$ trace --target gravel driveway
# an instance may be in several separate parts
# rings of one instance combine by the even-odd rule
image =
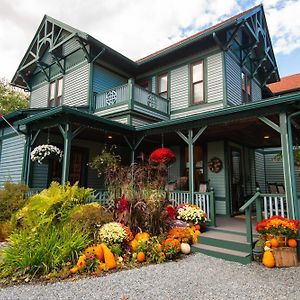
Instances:
[[[194,299],[288,299],[300,299],[300,267],[275,269],[268,269],[254,263],[246,266],[236,263],[210,257],[200,254],[195,254],[177,262],[172,262],[119,272],[96,278],[86,278],[75,281],[67,280],[50,284],[40,285],[22,285],[0,289],[0,299],[50,299],[119,299],[137,300],[142,299],[183,299],[187,300]]]

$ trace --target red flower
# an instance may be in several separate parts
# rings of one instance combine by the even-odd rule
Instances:
[[[161,164],[170,164],[175,162],[176,161],[176,157],[174,153],[168,148],[159,148],[152,152],[149,158],[150,161],[154,163]]]
[[[177,210],[171,205],[169,205],[166,207],[166,211],[169,217],[174,220],[175,219],[177,214]]]
[[[120,199],[119,203],[118,204],[118,212],[130,211],[129,210],[129,204],[124,194]]]

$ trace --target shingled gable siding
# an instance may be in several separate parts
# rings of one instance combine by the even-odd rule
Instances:
[[[225,53],[226,70],[226,74],[227,96],[227,104],[230,105],[238,105],[242,103],[241,79],[241,71],[240,67],[236,61],[231,57],[229,53]]]
[[[205,93],[205,103],[203,104],[192,106],[190,104],[190,88],[189,75],[190,69],[188,64],[175,69],[171,70],[170,75],[170,87],[171,109],[171,118],[183,117],[187,115],[196,114],[203,112],[221,108],[223,107],[223,99],[224,95],[223,86],[223,67],[222,52],[206,57],[205,62],[207,71],[204,75],[204,79],[206,86]],[[188,111],[182,111],[186,109]]]
[[[2,186],[6,180],[10,180],[17,183],[21,181],[23,161],[25,138],[24,136],[14,136],[7,139],[0,141],[2,144],[0,148],[1,152],[0,159],[0,186]]]

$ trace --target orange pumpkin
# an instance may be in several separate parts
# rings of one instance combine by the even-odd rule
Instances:
[[[141,263],[145,261],[145,253],[143,252],[139,252],[137,255],[137,261]]]
[[[138,246],[138,241],[135,239],[130,242],[130,243],[132,251],[135,252]]]
[[[277,239],[276,238],[272,238],[270,241],[272,248],[276,248],[279,247],[279,243]]]
[[[263,265],[264,265],[269,268],[271,268],[275,267],[275,259],[273,255],[272,251],[268,250],[269,251],[265,251],[263,255],[262,261]]]
[[[297,246],[297,241],[294,239],[288,239],[288,246],[294,248],[298,247]]]
[[[75,273],[78,271],[78,267],[76,266],[70,269],[70,273],[74,274]]]
[[[103,243],[102,242],[101,246],[103,250],[104,256],[104,261],[108,269],[112,269],[116,268],[117,264],[116,263],[115,258],[113,254],[109,248]]]
[[[104,257],[103,250],[101,246],[102,245],[98,245],[93,247],[94,249],[94,253],[97,259],[101,261],[103,261]]]

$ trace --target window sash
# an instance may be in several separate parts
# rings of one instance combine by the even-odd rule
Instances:
[[[165,74],[158,77],[158,95],[164,98],[167,98],[168,96],[168,76],[169,75]]]
[[[61,105],[61,101],[63,92],[63,78],[60,78],[56,80],[51,82],[50,85],[48,105],[49,107],[53,107]]]
[[[203,61],[199,61],[191,65],[191,82],[192,104],[196,104],[203,103],[204,101],[204,68]]]

